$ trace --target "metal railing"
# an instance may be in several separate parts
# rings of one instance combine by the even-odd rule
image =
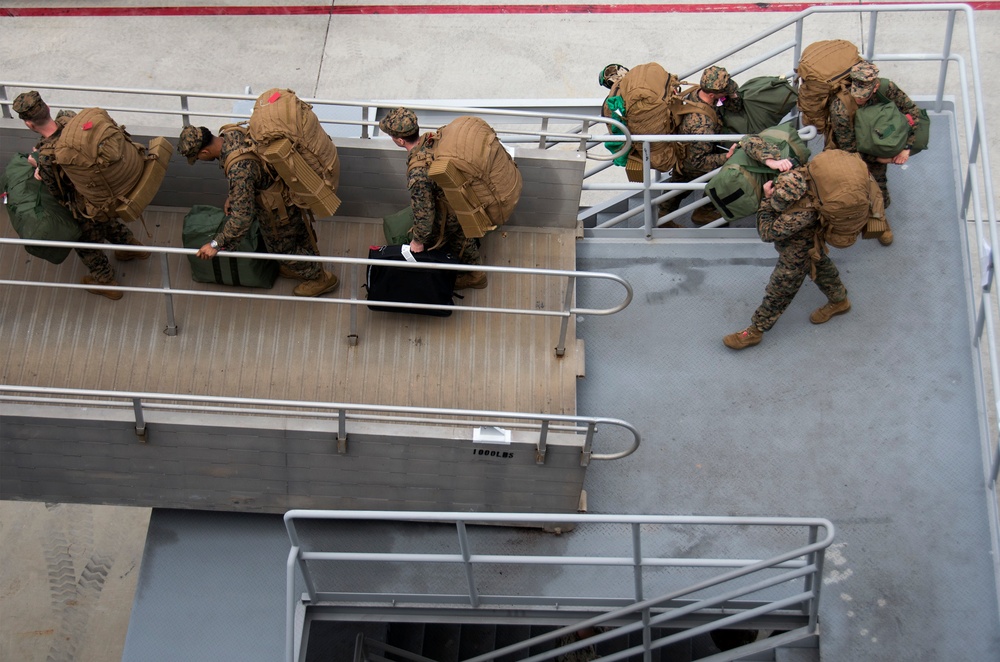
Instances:
[[[593,145],[608,140],[622,141],[622,146],[612,154],[593,154],[588,158],[599,160],[611,160],[627,153],[632,144],[627,127],[617,120],[582,114],[494,107],[423,104],[409,101],[355,101],[308,98],[302,97],[303,101],[313,104],[321,124],[356,130],[355,138],[367,139],[379,134],[378,123],[384,114],[404,103],[411,110],[428,113],[430,117],[423,120],[424,128],[429,128],[433,119],[447,120],[463,114],[473,114],[493,122],[505,120],[513,124],[538,123],[538,129],[499,125],[494,127],[505,143],[533,143],[543,148],[570,143],[577,145],[578,151],[585,152]],[[56,90],[118,96],[158,97],[177,105],[159,108],[106,104],[101,106],[110,113],[125,113],[166,118],[169,122],[179,118],[182,126],[192,124],[192,118],[215,118],[229,121],[249,119],[250,113],[235,112],[232,108],[221,109],[209,108],[196,110],[191,107],[192,100],[211,102],[255,102],[258,96],[249,92],[239,94],[134,88],[102,87],[15,81],[0,81],[0,117],[12,118],[9,89]],[[326,116],[327,110],[357,109],[358,119]],[[46,102],[51,106],[69,109],[80,109],[92,104],[67,103],[57,99],[50,99]],[[590,133],[591,128],[598,125],[603,128],[613,124],[622,134]],[[551,129],[549,125],[565,125],[568,129],[560,131]]]
[[[640,445],[641,435],[633,425],[620,419],[587,416],[367,404],[232,397],[200,395],[5,385],[0,385],[0,401],[39,405],[85,406],[89,408],[129,409],[133,411],[136,437],[143,442],[148,441],[149,435],[144,414],[147,410],[195,413],[220,413],[244,415],[271,415],[337,421],[336,437],[338,452],[346,454],[348,438],[347,421],[445,426],[461,426],[467,428],[500,428],[517,430],[533,437],[536,454],[536,464],[544,464],[550,433],[582,435],[581,466],[587,466],[593,460],[618,460],[634,453]],[[631,435],[631,442],[625,450],[612,453],[593,453],[594,439],[602,426],[621,428]]]
[[[616,313],[628,306],[633,297],[632,287],[627,281],[612,273],[477,265],[476,270],[499,274],[526,275],[565,279],[561,309],[525,308],[502,308],[486,306],[421,304],[368,300],[362,297],[361,289],[366,280],[364,273],[369,265],[376,265],[412,269],[433,269],[468,271],[469,265],[453,264],[392,262],[362,258],[330,257],[316,256],[301,261],[349,265],[353,268],[354,285],[351,298],[329,297],[304,297],[218,290],[199,290],[179,288],[173,285],[167,256],[172,254],[195,255],[197,249],[143,246],[114,245],[115,250],[156,253],[160,255],[161,287],[112,286],[107,285],[0,279],[0,286],[17,286],[152,293],[164,295],[166,324],[163,332],[172,337],[179,332],[173,304],[173,295],[212,297],[245,300],[295,301],[303,305],[346,305],[351,306],[349,344],[356,345],[359,337],[357,313],[358,307],[375,304],[400,310],[417,309],[451,310],[478,313],[494,313],[562,318],[559,339],[555,351],[557,356],[564,357],[569,320],[576,315],[608,315]],[[601,309],[581,308],[572,305],[578,279],[603,280],[619,284],[624,290],[623,300],[613,307]],[[0,245],[43,246],[93,249],[92,243],[50,241],[0,238]],[[234,252],[219,253],[226,257],[288,261],[290,256],[283,254]]]
[[[408,608],[426,613],[449,605],[467,615],[485,609],[516,611],[519,623],[531,622],[530,611],[551,613],[569,609],[566,626],[464,661],[484,662],[588,628],[616,625],[585,640],[525,659],[533,661],[547,660],[582,647],[641,631],[644,642],[601,659],[611,662],[642,653],[647,661],[652,650],[722,628],[729,628],[770,615],[781,615],[800,625],[779,636],[730,651],[712,660],[732,660],[818,634],[818,610],[825,550],[833,542],[834,526],[822,518],[721,517],[504,513],[472,513],[290,510],[284,517],[291,547],[286,563],[286,660],[293,661],[300,643],[295,640],[296,607],[300,600],[306,609],[332,603],[378,607],[383,618]],[[325,551],[312,548],[300,533],[296,523],[319,519],[333,524],[324,528],[326,536],[337,533],[336,523],[354,521],[408,523],[433,522],[454,525],[453,551],[445,553],[399,552],[392,547],[391,536],[385,540],[386,551]],[[606,540],[609,528],[621,528],[622,551],[584,556],[532,554],[496,554],[487,535],[480,542],[486,549],[477,548],[473,524],[511,523],[573,525],[571,536],[586,535],[591,527]],[[499,564],[546,571],[590,567],[596,572],[626,569],[633,576],[630,589],[620,582],[621,596],[591,595],[595,579],[579,584],[585,592],[577,595],[485,594],[479,591],[480,576]],[[463,594],[432,592],[429,577],[418,573],[420,586],[409,586],[399,579],[390,590],[376,593],[328,590],[318,585],[309,564],[344,564],[354,562],[377,564],[406,564],[411,573],[419,565],[441,569],[468,590]],[[684,537],[678,529],[691,527],[734,527],[733,540],[770,529],[783,530],[758,545],[768,547],[767,558],[691,558],[649,554],[650,549],[669,550],[671,534]],[[650,575],[663,569],[682,574],[683,586],[647,599],[647,592],[664,590]],[[698,616],[703,624],[653,640],[653,628],[677,628],[680,621]],[[296,569],[305,583],[306,593],[297,597]],[[721,573],[705,579],[705,569],[721,569]],[[804,539],[801,543],[786,542],[799,531]]]

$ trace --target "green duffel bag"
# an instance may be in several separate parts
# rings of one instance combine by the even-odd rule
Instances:
[[[920,122],[914,135],[914,139],[911,148],[911,156],[929,148],[930,128],[930,117],[925,109],[920,108],[918,111],[918,118]]]
[[[706,185],[706,193],[716,208],[729,222],[755,214],[760,203],[764,182],[777,176],[777,172],[752,159],[743,149],[737,149],[721,169]],[[792,160],[797,167],[806,163],[811,155],[807,145],[799,136],[793,121],[763,130],[758,135],[765,140],[779,146],[781,159],[787,158]]]
[[[0,179],[0,189],[5,195],[8,214],[13,228],[22,239],[61,241],[78,241],[82,235],[80,227],[75,221],[70,211],[56,200],[41,182],[34,178],[35,167],[30,164],[25,154],[14,154]],[[36,246],[24,246],[25,250],[30,254],[55,264],[61,264],[71,252],[71,248]]]
[[[798,95],[787,79],[774,76],[751,78],[739,88],[739,94],[744,106],[741,111],[723,111],[722,122],[726,133],[755,134],[779,123],[795,107]]]
[[[386,245],[400,245],[410,243],[410,237],[409,232],[414,224],[414,216],[412,211],[412,207],[408,207],[388,216],[383,217],[383,229],[386,241]]]
[[[210,260],[203,260],[193,255],[188,255],[193,281],[247,287],[272,288],[278,276],[279,264],[276,260],[260,260],[249,258],[229,258],[222,253]],[[221,208],[203,205],[194,205],[184,218],[182,240],[185,248],[200,248],[214,238],[226,221],[225,213]],[[268,253],[256,220],[234,251]]]
[[[904,149],[910,133],[911,119],[898,108],[883,92],[888,89],[890,80],[880,77],[880,83],[875,95],[876,103],[859,108],[854,117],[856,139],[859,152],[877,157],[888,158],[896,156]],[[915,134],[911,150],[911,156],[927,148],[929,143],[930,119],[926,111],[919,108],[920,123]]]

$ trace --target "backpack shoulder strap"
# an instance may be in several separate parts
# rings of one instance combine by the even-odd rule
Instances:
[[[708,104],[700,100],[697,93],[701,90],[700,86],[692,86],[682,91],[671,106],[671,110],[674,115],[680,116],[695,113],[699,113],[714,118],[718,117],[714,108]]]

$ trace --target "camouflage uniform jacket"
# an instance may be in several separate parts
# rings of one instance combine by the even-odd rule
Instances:
[[[738,144],[739,148],[743,149],[751,158],[763,164],[767,159],[776,160],[781,160],[781,155],[780,148],[775,144],[767,141],[755,135],[746,135]]]
[[[276,181],[274,177],[263,165],[260,159],[256,155],[235,161],[226,169],[227,158],[235,151],[247,148],[245,134],[239,130],[227,130],[221,132],[222,142],[220,165],[228,179],[229,207],[227,219],[222,229],[215,238],[221,248],[233,249],[247,234],[254,220],[262,225],[271,221],[272,214],[261,204],[258,198],[260,193],[272,187]],[[296,207],[288,207],[289,215],[300,213]]]
[[[443,229],[458,224],[458,218],[447,204],[443,189],[428,176],[429,156],[432,151],[436,134],[426,133],[420,137],[417,143],[410,151],[408,157],[407,187],[409,191],[414,219],[412,234],[412,240],[425,244],[429,248],[436,246],[443,237]],[[420,165],[421,161],[427,161],[428,165]]]
[[[854,125],[854,110],[848,109],[844,102],[838,97],[834,97],[830,104],[830,123],[832,131],[831,139],[835,147],[850,152],[857,152],[857,142]],[[903,114],[908,116],[912,122],[906,148],[909,149],[913,141],[915,132],[919,123],[919,109],[913,101],[895,83],[888,79],[879,79],[884,83],[861,107],[872,105],[880,103],[879,96],[882,95],[892,101]],[[862,155],[865,160],[874,160],[874,156]]]
[[[722,166],[726,160],[726,154],[717,152],[715,148],[715,142],[685,142],[685,157],[681,167],[685,174],[695,176],[703,174]],[[687,135],[706,135],[722,133],[722,122],[718,110],[714,110],[711,116],[701,112],[695,112],[683,115],[678,130],[678,134]],[[698,101],[697,96],[697,88],[682,97]]]
[[[811,194],[806,193],[800,200],[783,209],[775,209],[775,196],[762,199],[757,212],[757,231],[763,242],[776,243],[780,250],[781,245],[793,239],[802,239],[812,241],[813,236],[819,229],[819,214],[812,203]]]

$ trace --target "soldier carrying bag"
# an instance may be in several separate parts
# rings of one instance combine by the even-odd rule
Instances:
[[[222,253],[209,260],[203,260],[194,255],[188,255],[193,281],[247,287],[272,288],[278,276],[279,263],[274,260],[229,257]],[[216,236],[226,222],[226,216],[221,208],[204,205],[194,205],[184,218],[182,240],[185,248],[199,248]],[[254,220],[246,235],[233,250],[239,252],[258,253],[268,253],[258,225]]]
[[[797,103],[798,95],[786,78],[773,76],[751,78],[739,88],[739,96],[742,103],[742,111],[726,110],[723,106],[722,119],[724,133],[756,134],[781,122]]]
[[[854,127],[858,151],[875,157],[892,158],[905,149],[915,119],[901,112],[894,102],[887,97],[882,90],[888,89],[889,79],[881,78],[877,91],[875,102],[858,108],[854,116]],[[911,150],[911,156],[927,148],[928,144],[930,119],[925,110],[920,109],[918,115],[919,122]]]

